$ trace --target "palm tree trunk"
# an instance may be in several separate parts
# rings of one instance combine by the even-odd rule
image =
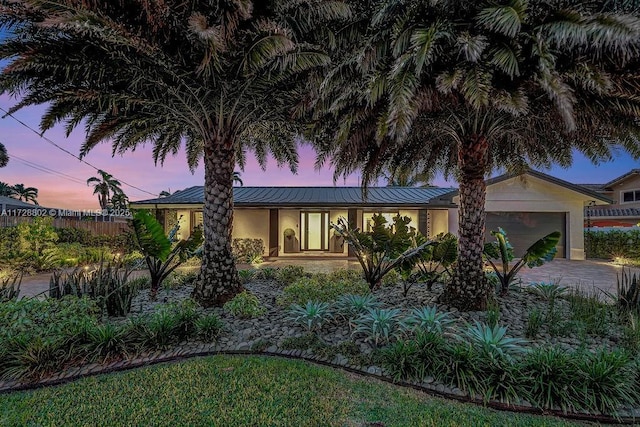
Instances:
[[[458,154],[458,164],[460,172],[459,185],[459,252],[457,264],[452,280],[446,291],[445,298],[448,304],[462,310],[485,310],[491,290],[484,274],[483,252],[485,236],[485,204],[486,192],[485,175],[488,164],[488,143],[485,137],[475,135],[459,147]]]
[[[231,249],[232,236],[233,204],[232,176],[235,163],[235,156],[232,140],[222,141],[215,139],[205,143],[204,155],[205,177],[203,220],[204,249],[200,276],[193,294],[194,299],[204,307],[220,306],[242,291]]]

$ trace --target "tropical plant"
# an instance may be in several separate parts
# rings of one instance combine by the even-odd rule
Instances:
[[[388,343],[393,340],[401,337],[403,333],[403,325],[400,318],[401,313],[399,309],[388,309],[370,308],[363,314],[355,320],[355,327],[352,334],[362,334],[365,338],[365,342],[372,342],[376,348],[383,343]]]
[[[419,256],[429,246],[435,243],[427,241],[416,247],[410,247],[416,231],[409,227],[410,218],[397,215],[393,220],[393,224],[387,225],[387,219],[381,214],[374,214],[372,218],[371,232],[361,232],[358,228],[352,229],[344,218],[339,218],[337,224],[331,224],[332,228],[343,237],[348,244],[353,247],[356,256],[363,270],[365,279],[371,290],[379,287],[384,276],[399,265]]]
[[[0,144],[0,168],[4,167],[8,164],[9,160],[9,157],[5,146],[1,143]]]
[[[359,295],[347,294],[339,297],[334,304],[336,311],[342,316],[348,320],[353,320],[365,312],[369,309],[380,308],[381,304],[373,294]]]
[[[114,194],[113,194],[110,201],[110,205],[109,207],[113,208],[115,210],[123,210],[127,209],[129,204],[129,199],[127,195],[122,192]]]
[[[416,281],[424,282],[430,291],[434,284],[441,281],[443,277],[452,275],[451,267],[457,261],[457,239],[455,235],[448,233],[442,233],[433,238],[433,245],[428,245],[420,255],[402,264],[401,269],[406,272],[404,275],[409,275],[416,267],[419,272],[411,277],[411,282]],[[428,239],[418,232],[415,237],[415,248],[427,243]],[[404,295],[406,296],[410,286],[404,289]]]
[[[11,197],[15,195],[15,191],[13,187],[4,182],[0,182],[0,196]]]
[[[530,311],[528,315],[525,333],[525,337],[535,339],[544,323],[545,317],[542,312],[542,311],[536,308]]]
[[[13,197],[21,201],[35,203],[33,204],[38,205],[37,199],[38,195],[38,189],[33,187],[27,187],[23,184],[16,184],[12,187],[13,189]]]
[[[258,317],[265,313],[266,309],[262,307],[257,297],[254,294],[244,291],[238,294],[224,305],[224,309],[235,316],[242,318],[251,318]]]
[[[235,185],[236,182],[239,186],[243,186],[243,181],[242,181],[240,172],[234,171],[232,175],[232,181]]]
[[[22,281],[23,273],[21,272],[19,273],[15,273],[11,276],[7,276],[6,278],[0,277],[0,303],[4,303],[10,301],[16,300],[18,298]]]
[[[477,351],[481,358],[493,362],[498,362],[501,360],[512,360],[514,355],[525,352],[523,345],[527,342],[519,338],[511,338],[506,336],[507,328],[498,326],[490,326],[476,321],[474,325],[470,325],[461,336],[457,336],[458,340],[466,341]]]
[[[223,323],[220,319],[215,313],[211,313],[203,316],[196,320],[195,324],[196,332],[196,336],[201,340],[207,342],[212,342],[217,338],[221,331],[223,327]]]
[[[640,315],[640,286],[636,272],[632,276],[629,271],[625,271],[623,267],[621,274],[617,274],[617,294],[615,299],[619,310],[624,312],[628,312],[630,311]]]
[[[60,122],[66,122],[68,132],[81,123],[86,124],[87,137],[80,151],[83,156],[102,141],[111,141],[114,153],[124,153],[146,143],[153,144],[153,158],[161,163],[184,143],[189,167],[193,170],[201,160],[204,164],[205,184],[203,218],[205,240],[200,280],[193,296],[204,306],[222,305],[241,290],[231,252],[231,236],[233,213],[232,180],[235,165],[245,166],[247,150],[254,152],[260,164],[265,167],[269,152],[279,164],[289,163],[294,173],[297,167],[296,140],[300,129],[291,119],[291,110],[308,92],[305,87],[306,75],[330,62],[321,47],[330,43],[333,35],[323,27],[327,21],[347,18],[351,11],[346,3],[332,0],[314,1],[270,0],[265,2],[216,0],[206,2],[171,0],[160,2],[90,2],[70,3],[64,0],[37,3],[19,2],[1,6],[0,27],[12,29],[2,38],[0,60],[7,61],[0,79],[0,93],[12,92],[23,97],[9,112],[34,104],[50,104],[40,124],[44,132]]]
[[[402,170],[396,168],[393,170],[387,171],[384,175],[388,187],[430,187],[430,184],[432,177],[423,173],[416,173],[406,169]]]
[[[278,269],[276,273],[275,277],[278,283],[283,286],[287,286],[293,283],[301,278],[305,277],[304,268],[301,266],[287,265]]]
[[[99,176],[90,177],[86,182],[88,186],[92,185],[94,190],[93,195],[97,194],[99,203],[101,209],[108,209],[111,203],[111,198],[116,195],[122,193],[121,185],[120,181],[115,178],[110,174],[102,170],[97,170]]]
[[[550,283],[540,282],[538,283],[532,283],[528,290],[532,293],[547,301],[551,302],[564,296],[567,295],[569,288],[564,286],[561,286],[557,283]]]
[[[337,178],[361,169],[363,185],[373,182],[385,171],[395,167],[428,174],[437,169],[457,178],[459,185],[459,261],[443,299],[460,309],[484,309],[491,292],[483,273],[486,177],[496,169],[519,174],[530,167],[547,168],[554,162],[566,167],[571,164],[575,149],[594,161],[611,158],[613,150],[623,147],[635,157],[640,156],[638,142],[640,107],[640,88],[635,70],[640,53],[636,46],[640,33],[639,16],[610,8],[613,2],[596,1],[528,2],[523,0],[463,2],[452,0],[434,2],[371,0],[358,3],[352,20],[338,32],[333,65],[319,84],[312,112],[318,126],[315,142],[319,152],[318,165],[330,159]]]
[[[353,294],[364,295],[370,293],[367,284],[363,279],[358,277],[342,278],[337,278],[319,273],[309,277],[303,277],[283,289],[283,294],[276,299],[279,305],[286,307],[294,303],[299,304],[304,304],[308,301],[312,301],[333,302],[342,295]],[[259,272],[266,269],[260,269]]]
[[[323,324],[332,318],[331,308],[328,303],[316,301],[309,301],[303,306],[294,303],[291,307],[290,306],[288,320],[306,327],[308,332],[312,332],[321,328]]]
[[[529,247],[515,264],[510,265],[514,258],[513,248],[509,242],[505,231],[501,227],[496,231],[491,231],[491,235],[496,238],[496,242],[491,242],[485,243],[483,252],[499,280],[501,293],[503,295],[507,294],[510,286],[521,269],[525,266],[532,268],[540,266],[554,258],[557,251],[556,247],[559,241],[561,234],[560,232],[553,232],[545,236],[538,240]],[[497,267],[493,260],[499,260],[501,264],[501,268]]]
[[[421,362],[418,356],[418,350],[414,342],[409,340],[402,340],[392,344],[381,351],[382,366],[388,375],[396,381],[411,379],[420,379],[424,375]]]
[[[419,331],[441,333],[450,325],[455,322],[454,321],[449,313],[437,313],[437,306],[432,306],[428,307],[416,308],[410,312],[408,317],[404,321],[405,324],[410,330]]]

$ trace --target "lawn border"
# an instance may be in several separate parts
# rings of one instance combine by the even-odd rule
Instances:
[[[135,369],[154,365],[178,363],[192,359],[219,355],[240,356],[262,356],[292,360],[299,360],[320,366],[337,369],[363,377],[376,379],[400,387],[413,389],[431,396],[443,398],[463,403],[468,403],[501,411],[544,416],[552,416],[565,419],[623,425],[635,425],[639,418],[625,416],[615,417],[607,415],[582,412],[564,412],[560,410],[546,410],[535,407],[509,404],[493,400],[486,401],[482,399],[474,398],[444,392],[423,383],[418,383],[403,381],[396,381],[386,376],[370,372],[354,366],[344,364],[334,363],[322,357],[306,356],[299,350],[260,351],[244,350],[209,350],[205,351],[188,352],[178,355],[162,356],[141,358],[120,360],[87,372],[80,372],[81,368],[71,369],[70,375],[57,378],[46,379],[35,382],[21,383],[0,389],[0,395],[21,391],[26,391],[67,384],[85,378],[105,374],[124,372]]]

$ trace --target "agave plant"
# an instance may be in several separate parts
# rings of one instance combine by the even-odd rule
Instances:
[[[383,343],[387,343],[402,336],[403,332],[403,325],[400,319],[400,309],[387,309],[369,308],[366,313],[355,320],[355,328],[352,334],[361,334],[365,336],[365,342],[372,342],[375,347]]]
[[[631,273],[623,269],[621,275],[622,276],[617,275],[617,306],[622,311],[634,311],[640,315],[640,285],[636,274],[631,275]]]
[[[511,360],[513,355],[524,352],[525,351],[523,346],[527,341],[519,338],[511,338],[506,336],[507,328],[499,326],[489,327],[491,326],[476,321],[474,326],[469,326],[462,336],[458,337],[459,340],[467,340],[478,352],[481,357],[492,362],[502,360]]]
[[[373,294],[359,295],[348,294],[340,296],[335,303],[336,311],[347,319],[354,319],[365,312],[369,309],[379,308],[381,304],[375,297]]]
[[[533,283],[529,289],[531,293],[532,293],[540,297],[546,301],[553,301],[567,294],[569,287],[561,286],[557,283],[547,283],[541,282],[539,283]]]
[[[303,306],[294,303],[290,308],[289,312],[290,314],[287,319],[306,327],[309,332],[319,329],[322,325],[332,318],[329,304],[325,302],[309,301]]]
[[[437,313],[437,306],[432,306],[428,307],[425,307],[413,309],[405,320],[404,322],[408,329],[415,331],[435,332],[442,333],[448,326],[454,322],[449,313]]]

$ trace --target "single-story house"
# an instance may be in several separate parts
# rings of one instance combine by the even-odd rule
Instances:
[[[457,192],[453,188],[381,187],[368,188],[366,196],[359,187],[234,187],[234,215],[233,238],[261,238],[265,244],[264,256],[273,257],[292,256],[313,254],[323,256],[348,256],[348,248],[328,225],[343,217],[363,230],[374,213],[382,213],[390,217],[398,214],[411,217],[411,225],[425,235],[431,237],[443,232],[458,233]],[[489,232],[500,227],[505,229],[516,251],[523,250],[536,240],[549,232],[559,230],[563,235],[557,256],[572,259],[584,259],[584,206],[593,201],[598,204],[607,204],[611,202],[607,197],[587,189],[536,171],[530,171],[520,176],[504,175],[487,181],[487,197],[486,202],[487,218],[486,235],[491,240]],[[186,238],[194,227],[202,223],[203,187],[195,186],[175,193],[168,197],[131,202],[132,209],[153,209],[167,229],[179,219],[180,225],[179,238]]]

